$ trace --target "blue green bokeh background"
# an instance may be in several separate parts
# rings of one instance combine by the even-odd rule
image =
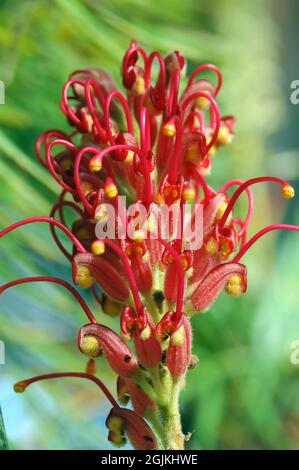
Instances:
[[[233,144],[216,156],[210,183],[218,188],[228,179],[270,174],[287,179],[298,188],[299,170],[299,107],[290,103],[290,82],[299,78],[298,27],[299,4],[294,0],[278,1],[254,0],[243,2],[235,0],[195,1],[165,0],[147,2],[143,0],[1,0],[0,5],[0,78],[6,86],[6,103],[0,107],[0,227],[26,217],[48,214],[58,192],[57,186],[37,161],[34,149],[35,140],[42,131],[49,128],[68,128],[59,107],[61,88],[72,69],[95,65],[107,68],[120,83],[120,62],[131,38],[136,38],[147,50],[156,49],[164,53],[178,48],[187,56],[189,74],[198,63],[214,62],[223,70],[224,84],[219,99],[222,114],[235,114],[237,120],[236,137]],[[291,342],[299,338],[299,241],[296,233],[274,233],[260,241],[243,260],[248,266],[248,293],[237,300],[222,294],[209,313],[194,319],[194,352],[201,358],[198,368],[190,372],[187,385],[182,397],[183,430],[194,432],[188,446],[192,449],[265,449],[299,448],[299,367],[290,363]],[[21,396],[13,393],[12,383],[29,376],[52,371],[82,370],[86,362],[76,350],[76,332],[83,322],[80,309],[65,291],[53,285],[21,286],[2,295],[0,311],[0,338],[6,345],[6,365],[0,365],[0,398],[10,449],[108,449],[104,423],[109,407],[95,387],[78,381],[60,381],[37,385]],[[18,230],[1,241],[0,283],[25,276],[54,275],[70,281],[70,268],[53,243],[47,226],[33,226]],[[299,223],[298,200],[287,202],[281,199],[276,186],[255,187],[256,210],[250,230],[251,234],[267,224],[277,222]],[[115,390],[115,377],[101,361],[100,376]],[[246,210],[246,198],[239,203],[240,214]],[[96,312],[96,305],[87,294],[86,299]],[[113,320],[100,318],[109,325]]]

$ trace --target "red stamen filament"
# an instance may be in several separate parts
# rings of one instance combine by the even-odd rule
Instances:
[[[67,191],[73,194],[75,193],[75,190],[64,182],[57,174],[53,166],[52,160],[56,161],[55,160],[51,153],[52,147],[55,145],[61,145],[65,146],[68,150],[73,151],[77,150],[76,149],[75,145],[74,145],[70,142],[66,140],[61,139],[57,139],[55,140],[50,142],[50,143],[47,148],[46,153],[46,159],[47,165],[51,174],[53,177],[58,183],[61,186]]]
[[[142,167],[145,172],[144,177],[145,182],[144,189],[144,197],[143,197],[145,205],[149,206],[152,201],[152,191],[151,178],[146,156],[142,150],[130,145],[124,144],[114,145],[106,148],[99,152],[99,158],[103,159],[106,154],[111,153],[118,150],[124,150],[131,151],[139,155],[142,161]]]
[[[26,388],[32,384],[40,381],[50,379],[65,378],[70,377],[87,379],[95,383],[99,387],[106,397],[115,408],[119,408],[118,404],[112,395],[102,381],[93,375],[85,373],[73,372],[66,372],[62,373],[54,373],[41,375],[28,379],[21,381],[21,382]]]
[[[230,200],[228,205],[222,217],[219,222],[218,226],[220,231],[222,230],[225,224],[230,213],[231,213],[236,202],[239,197],[246,188],[255,184],[263,182],[275,182],[279,184],[283,187],[288,185],[288,183],[277,177],[266,176],[264,177],[259,177],[250,179],[245,182],[239,186],[239,187],[235,192]]]
[[[80,207],[70,201],[64,201],[63,198],[65,194],[64,190],[59,200],[53,207],[50,213],[50,218],[54,218],[57,211],[58,209],[59,213],[59,215],[61,222],[65,225],[62,208],[67,206],[73,208],[83,219],[84,217],[84,213],[80,208]],[[54,225],[50,225],[50,229],[54,240],[58,247],[66,257],[70,260],[72,259],[72,254],[69,253],[64,247],[58,237],[56,233]]]
[[[216,87],[215,90],[214,96],[216,97],[222,85],[222,74],[218,67],[212,64],[205,64],[198,66],[193,72],[190,77],[188,83],[188,87],[192,84],[195,78],[203,71],[207,70],[214,71],[216,74],[218,78],[218,82]]]
[[[185,110],[189,103],[197,99],[198,98],[204,98],[208,100],[210,102],[211,106],[211,117],[212,115],[212,110],[213,112],[213,120],[215,120],[215,123],[214,132],[210,142],[209,143],[206,148],[206,153],[210,152],[209,151],[215,143],[216,142],[220,127],[221,123],[221,119],[219,109],[215,99],[208,94],[203,92],[196,92],[189,96],[182,104],[182,112],[183,114]]]
[[[74,245],[75,245],[79,252],[86,253],[86,251],[82,244],[79,241],[71,231],[60,222],[52,218],[46,217],[40,216],[42,217],[34,217],[22,220],[11,225],[5,229],[0,232],[0,238],[1,238],[10,232],[19,227],[29,224],[39,222],[45,222],[51,224],[49,225],[54,225],[61,229],[70,239]]]
[[[140,114],[140,124],[139,122],[140,130],[140,146],[142,151],[147,155],[151,148],[150,124],[150,123],[148,110],[144,107],[142,107]]]
[[[235,124],[235,117],[231,115],[227,115],[229,116],[223,116],[221,120],[225,123],[230,132],[233,132],[233,128]]]
[[[198,111],[193,111],[189,114],[188,119],[186,125],[190,127],[191,131],[195,129],[196,130],[197,128],[194,123],[195,120],[197,119],[199,125],[198,127],[201,134],[204,134],[205,130],[205,126],[204,122],[203,117]]]
[[[245,254],[252,245],[260,238],[267,233],[276,230],[282,230],[299,231],[299,226],[296,226],[284,224],[275,224],[267,227],[266,227],[257,233],[241,248],[239,252],[232,261],[233,262],[239,262],[239,261]]]
[[[99,153],[99,150],[92,147],[86,147],[79,151],[79,152],[76,156],[74,166],[74,180],[76,187],[77,192],[84,206],[90,217],[94,217],[94,210],[93,206],[89,203],[83,191],[81,184],[79,172],[80,168],[80,164],[82,159],[85,155],[87,153],[91,153],[95,155]]]
[[[157,58],[159,63],[160,69],[159,78],[158,76],[158,81],[154,88],[159,87],[164,91],[166,87],[166,75],[164,59],[160,53],[156,51],[153,51],[148,57],[146,64],[145,71],[145,84],[147,89],[150,85],[151,81],[151,77],[152,65],[155,58]]]
[[[177,70],[175,70],[172,76],[171,82],[170,85],[168,102],[169,102],[168,106],[168,110],[169,116],[168,114],[167,119],[169,119],[175,115],[177,110],[178,97],[180,81],[180,72]]]
[[[107,133],[101,124],[99,120],[99,113],[97,108],[97,104],[95,99],[95,95],[97,97],[102,109],[104,109],[105,103],[105,99],[103,94],[97,83],[94,81],[90,80],[85,83],[85,97],[88,108],[93,121],[93,124],[98,134],[100,141],[107,142]]]
[[[84,81],[76,79],[72,79],[65,83],[62,93],[61,107],[64,114],[66,114],[69,119],[78,127],[80,128],[82,124],[81,120],[78,118],[71,108],[68,103],[69,98],[68,96],[68,92],[69,88],[76,84],[78,84],[84,87]]]
[[[71,136],[69,136],[65,133],[59,130],[54,129],[52,130],[43,132],[38,138],[36,142],[35,148],[37,156],[39,160],[44,167],[48,168],[47,164],[44,157],[42,155],[42,148],[41,150],[42,145],[44,146],[44,150],[46,149],[50,142],[52,138],[57,139],[67,139]]]
[[[83,299],[78,292],[74,289],[72,285],[65,281],[61,279],[49,276],[50,277],[42,276],[38,276],[36,277],[32,277],[24,278],[12,281],[0,286],[0,293],[2,293],[6,290],[17,285],[19,285],[34,282],[49,282],[58,284],[66,288],[75,298],[81,306],[90,322],[95,324],[97,322],[95,318],[87,305]]]
[[[175,141],[173,153],[171,160],[171,163],[169,172],[168,179],[171,184],[175,184],[177,183],[180,160],[181,143],[183,134],[183,127],[180,119],[176,116],[174,118],[174,122],[176,131],[175,136]]]
[[[114,91],[109,94],[106,99],[104,111],[104,121],[105,125],[111,145],[115,145],[115,141],[112,134],[110,126],[110,111],[111,103],[114,98],[117,98],[120,103],[121,104],[125,114],[127,125],[127,130],[130,134],[134,135],[134,128],[130,109],[127,101],[121,93]]]
[[[127,257],[121,248],[117,243],[112,240],[108,239],[100,239],[104,244],[109,246],[120,258],[122,262],[127,275],[134,301],[138,315],[142,310],[143,306],[140,298],[138,289],[135,277],[132,269]]]
[[[204,198],[207,202],[213,194],[213,191],[211,191],[205,179],[198,169],[195,165],[191,163],[187,163],[187,167],[189,170],[193,178],[197,181],[198,181],[202,188],[204,194]]]
[[[247,229],[249,223],[251,219],[253,212],[254,205],[253,200],[253,194],[250,187],[246,187],[245,191],[248,197],[248,209],[246,217],[244,222],[243,222],[241,230],[238,233],[239,236],[242,236]],[[220,188],[219,193],[226,193],[229,188],[234,185],[238,185],[241,186],[245,182],[237,179],[229,181]]]
[[[128,64],[130,57],[133,53],[140,53],[142,57],[144,64],[144,68],[146,67],[147,57],[147,55],[143,48],[139,47],[141,46],[136,46],[135,42],[132,42],[130,48],[126,54],[124,58],[123,69],[123,73],[125,73],[127,72]]]

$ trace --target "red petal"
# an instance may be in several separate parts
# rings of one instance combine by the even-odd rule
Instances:
[[[156,408],[156,405],[142,389],[140,389],[132,379],[126,379],[126,383],[129,390],[129,392],[132,404],[134,409],[140,416],[144,416],[145,413],[147,408],[150,407],[154,409]]]
[[[134,330],[134,343],[136,352],[138,359],[143,366],[151,368],[156,366],[160,362],[161,358],[162,352],[161,346],[159,342],[156,338],[155,330],[155,326],[152,319],[147,312],[147,325],[145,330],[141,331],[137,329]]]
[[[239,274],[243,277],[244,283],[244,293],[246,290],[246,268],[243,264],[236,263],[230,262],[232,263],[225,263],[218,266],[208,273],[202,281],[198,283],[198,284],[190,298],[193,308],[200,311],[207,309],[216,299],[225,286],[231,276],[235,274]]]
[[[153,432],[149,426],[143,418],[135,412],[131,410],[123,408],[113,408],[110,413],[107,419],[112,416],[120,416],[125,422],[125,430],[133,446],[137,450],[150,450],[157,449],[157,441],[155,436]]]
[[[108,296],[119,302],[123,302],[129,297],[129,292],[124,275],[122,273],[122,269],[119,263],[118,263],[109,256],[109,261],[104,255],[98,256],[89,253],[83,254],[79,253],[74,257],[74,261],[77,266],[84,266],[88,267],[102,289]]]
[[[140,256],[133,256],[131,259],[131,266],[135,276],[139,292],[146,292],[150,290],[152,286],[152,273],[151,266],[149,262],[144,262]]]
[[[172,303],[175,303],[177,296],[178,282],[177,267],[175,263],[174,262],[167,266],[165,279],[164,284],[164,293],[167,300]]]
[[[207,273],[211,271],[215,266],[217,264],[219,264],[219,260],[217,256],[212,256],[208,254],[204,246],[198,250],[195,250],[193,254],[193,272],[189,282],[190,284],[203,279]]]
[[[207,233],[211,228],[215,221],[215,218],[218,210],[221,205],[225,202],[226,202],[226,198],[224,194],[220,193],[222,194],[216,194],[209,202],[205,204],[203,212],[203,232],[204,238],[207,234]]]

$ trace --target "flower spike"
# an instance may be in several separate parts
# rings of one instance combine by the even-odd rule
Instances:
[[[74,296],[87,316],[89,322],[79,330],[78,341],[79,350],[88,357],[86,373],[71,372],[45,375],[19,382],[15,387],[16,391],[24,391],[30,384],[47,378],[78,377],[89,379],[99,386],[113,406],[106,421],[109,442],[122,447],[128,438],[136,450],[166,450],[183,449],[186,438],[182,432],[178,399],[188,373],[193,367],[191,317],[208,310],[223,291],[233,298],[247,292],[247,267],[239,262],[258,239],[274,230],[299,231],[299,227],[278,223],[264,228],[247,241],[249,225],[253,212],[252,185],[262,182],[274,182],[282,186],[282,196],[288,200],[294,197],[295,189],[279,177],[263,176],[243,181],[235,179],[223,183],[217,192],[208,181],[214,164],[214,155],[233,140],[235,123],[234,115],[222,115],[217,99],[222,85],[222,74],[217,66],[210,64],[198,65],[186,81],[187,85],[181,94],[181,81],[187,69],[185,57],[178,51],[169,52],[165,57],[158,51],[146,52],[133,39],[123,57],[121,72],[125,95],[106,71],[96,67],[76,70],[70,74],[63,88],[60,105],[71,129],[67,132],[54,129],[43,132],[36,142],[37,158],[62,190],[48,217],[34,217],[15,223],[0,232],[0,238],[17,228],[30,223],[45,222],[49,224],[54,241],[65,257],[70,261],[74,283],[81,288],[90,290],[101,312],[112,317],[115,330],[99,323],[83,299],[71,285],[57,278],[40,276],[8,282],[0,288],[0,293],[18,284],[46,281],[62,285]],[[117,376],[117,394],[120,406],[102,382],[96,378],[95,360],[102,355]],[[234,208],[243,192],[247,195],[248,204],[247,213],[241,218],[235,217]],[[64,248],[57,229],[62,230],[71,242],[71,249]],[[133,410],[123,408],[131,400]],[[72,223],[67,216],[72,209]],[[117,321],[123,338],[118,334]]]

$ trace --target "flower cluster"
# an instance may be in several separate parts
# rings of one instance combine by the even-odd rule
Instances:
[[[98,322],[78,292],[66,281],[51,277],[38,277],[16,280],[2,286],[1,292],[15,285],[30,282],[54,282],[66,287],[77,300],[88,318],[88,323],[80,328],[78,336],[78,349],[89,358],[86,372],[70,372],[43,375],[17,383],[14,390],[21,392],[34,382],[49,378],[76,377],[89,379],[99,386],[113,406],[106,422],[109,433],[109,441],[122,446],[127,436],[136,449],[179,449],[184,447],[185,438],[181,429],[179,409],[179,393],[184,385],[187,371],[196,365],[196,359],[191,353],[192,332],[190,322],[192,315],[207,310],[223,290],[233,297],[246,292],[246,267],[239,262],[251,245],[267,232],[278,229],[299,230],[292,225],[269,225],[247,241],[247,231],[253,210],[252,185],[269,181],[280,185],[284,198],[294,197],[294,189],[280,178],[266,176],[245,181],[233,180],[226,183],[217,191],[207,183],[215,153],[233,140],[235,120],[233,116],[222,116],[216,100],[222,85],[222,74],[216,66],[209,64],[201,65],[194,70],[189,79],[185,80],[186,60],[177,50],[164,57],[156,50],[149,55],[133,41],[122,60],[121,73],[126,95],[122,94],[109,74],[101,68],[78,70],[71,74],[62,91],[61,109],[72,129],[70,133],[54,129],[43,133],[36,143],[37,157],[62,189],[49,217],[33,217],[14,224],[1,232],[0,237],[23,225],[36,222],[48,223],[57,246],[71,263],[73,283],[80,288],[90,289],[100,305],[100,312],[120,318],[120,334]],[[203,245],[197,250],[190,249],[182,229],[179,237],[174,223],[166,240],[158,228],[156,237],[149,237],[153,229],[149,214],[137,227],[132,236],[118,236],[114,239],[96,237],[96,223],[109,224],[111,206],[126,228],[131,221],[119,196],[125,196],[129,204],[140,203],[149,211],[152,204],[183,207],[189,205],[193,224],[199,203],[203,211]],[[103,355],[117,376],[117,401],[96,375],[95,360]],[[244,219],[236,218],[232,210],[243,192],[248,196],[248,210]],[[60,240],[57,229],[63,231],[72,242],[72,250],[68,251]],[[65,209],[74,211],[75,219],[71,227],[66,225]],[[179,225],[184,229],[184,218],[181,211]],[[134,410],[125,408],[130,399]],[[229,197],[229,189],[235,186],[235,192]],[[206,76],[213,76],[212,81],[207,81]]]

